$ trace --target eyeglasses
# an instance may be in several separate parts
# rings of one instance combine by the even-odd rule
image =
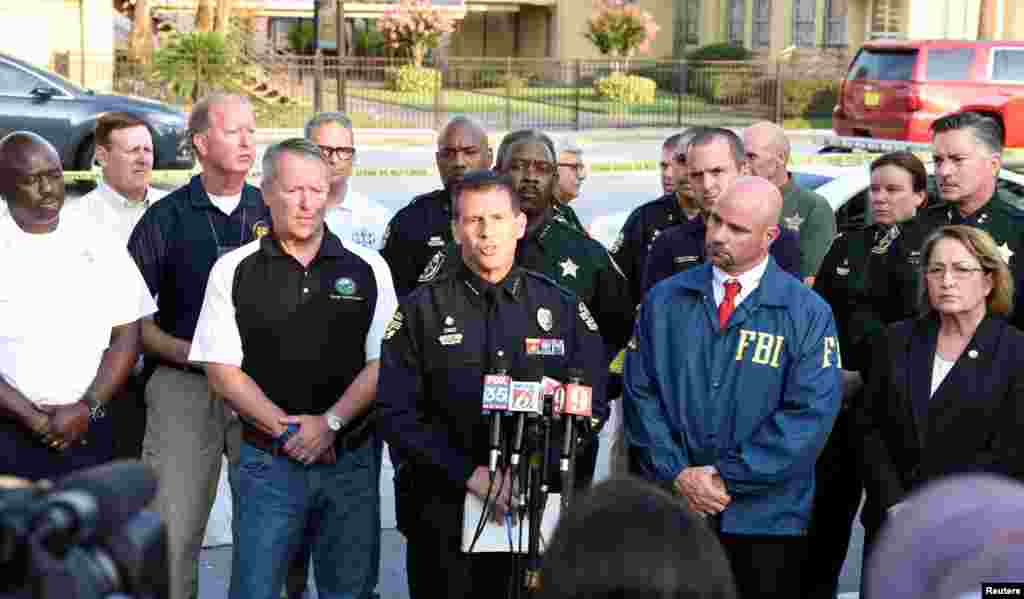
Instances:
[[[472,159],[479,155],[481,151],[481,148],[477,146],[468,146],[466,147],[440,147],[437,153],[440,158],[447,160],[452,160],[457,158],[458,154],[463,154],[468,158]]]
[[[523,171],[532,170],[540,174],[549,174],[553,173],[555,168],[552,163],[538,160],[525,160],[515,159],[510,161],[509,166],[509,171]]]
[[[351,160],[356,153],[356,149],[353,147],[335,147],[323,145],[319,145],[320,152],[325,160],[330,160],[335,157],[345,160]]]
[[[955,263],[950,265],[949,271],[955,280],[964,280],[970,277],[973,272],[987,272],[987,269],[980,267],[973,267],[966,264],[959,263]],[[947,272],[946,266],[936,264],[927,266],[925,270],[926,276],[930,278],[940,280],[944,278]]]

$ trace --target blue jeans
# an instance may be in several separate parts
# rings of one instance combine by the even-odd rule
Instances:
[[[380,458],[371,442],[349,452],[338,447],[338,463],[305,466],[283,455],[276,457],[243,441],[237,465],[233,465],[236,487],[233,524],[237,527],[234,537],[232,574],[229,595],[230,599],[278,599],[291,560],[306,542],[311,546],[318,595],[324,599],[365,599],[372,596],[377,581],[380,547],[380,528],[379,467],[373,461]],[[307,528],[315,534],[306,536]]]

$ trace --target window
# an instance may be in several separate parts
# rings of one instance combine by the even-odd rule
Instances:
[[[815,15],[816,0],[794,0],[793,9],[794,22],[793,25],[793,44],[798,47],[814,47],[817,41]]]
[[[905,35],[904,18],[906,0],[873,0],[870,24],[870,34],[877,37],[901,37]]]
[[[862,49],[858,54],[846,77],[850,80],[903,81],[911,80],[918,54],[916,50],[907,52],[882,51]]]
[[[826,0],[825,45],[834,47],[847,45],[847,32],[846,28],[847,20],[847,0]]]
[[[753,47],[756,49],[770,47],[770,30],[771,0],[754,0],[753,23]]]
[[[674,57],[681,58],[685,56],[686,46],[699,44],[698,28],[700,24],[700,0],[675,0],[675,26],[676,34],[674,38]]]
[[[745,16],[746,8],[744,0],[729,0],[728,42],[741,46],[745,45]]]
[[[0,94],[25,96],[29,95],[32,90],[43,85],[49,85],[44,82],[20,69],[7,64],[0,63]]]
[[[927,59],[927,71],[926,78],[930,81],[964,81],[970,79],[970,70],[974,61],[975,53],[973,48],[937,49],[933,48],[928,50]]]
[[[993,62],[991,79],[995,81],[1009,81],[1024,82],[1024,50],[1017,49],[998,48],[993,50]]]

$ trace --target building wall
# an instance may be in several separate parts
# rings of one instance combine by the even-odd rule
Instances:
[[[4,52],[44,68],[54,68],[54,54],[70,52],[67,75],[76,82],[100,91],[108,91],[112,88],[114,47],[113,10],[111,0],[84,0],[84,25],[80,17],[80,8],[78,0],[33,0],[29,2],[0,2],[0,52]],[[85,36],[85,67],[83,72],[81,46],[83,28]]]
[[[925,39],[932,38],[977,40],[980,9],[980,0],[914,0],[909,3],[906,23],[906,32],[909,39]]]
[[[1016,0],[1006,0],[1003,7],[1004,13],[1004,24],[1002,32],[1002,39],[1009,40],[1019,40],[1024,39],[1024,4]]]

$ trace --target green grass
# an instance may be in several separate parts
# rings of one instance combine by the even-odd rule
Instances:
[[[785,129],[832,129],[832,121],[831,116],[811,116],[809,117],[797,117],[785,119],[783,125]]]
[[[314,113],[312,103],[303,102],[257,108],[257,128],[302,128],[308,119],[312,117]],[[414,128],[418,126],[414,121],[391,116],[381,117],[357,111],[350,111],[346,113],[351,119],[355,128]],[[332,95],[324,95],[324,109],[334,109],[336,105],[336,97]]]

